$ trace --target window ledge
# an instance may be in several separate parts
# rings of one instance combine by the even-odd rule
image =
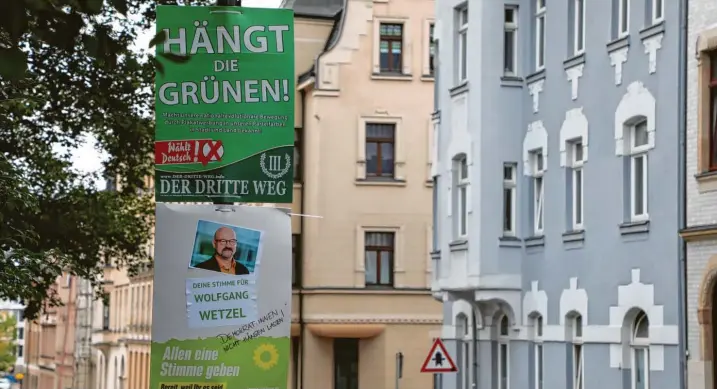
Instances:
[[[468,81],[465,81],[460,84],[449,90],[449,93],[451,97],[455,97],[457,95],[462,94],[468,92],[469,86]]]
[[[406,187],[406,181],[404,180],[390,179],[386,180],[372,179],[355,179],[355,185],[360,186],[385,186]]]
[[[425,186],[429,188],[433,188],[434,184],[433,185],[433,180],[426,180],[425,185]]]
[[[535,72],[527,76],[525,80],[527,84],[531,84],[537,81],[538,81],[542,80],[546,78],[546,72],[545,68]]]
[[[457,239],[449,243],[449,248],[451,252],[461,251],[465,251],[468,250],[469,244],[468,240],[464,239]]]
[[[422,75],[421,77],[421,81],[428,82],[434,82],[435,80],[435,76],[433,75]]]
[[[625,35],[627,36],[620,37],[615,39],[607,44],[607,49],[608,53],[612,53],[613,52],[624,48],[629,47],[630,43],[629,39],[629,35]]]
[[[717,170],[713,171],[710,171],[697,174],[695,177],[698,183],[698,189],[699,193],[704,193],[713,192],[717,191]]]
[[[380,80],[401,81],[411,81],[413,78],[413,76],[409,74],[385,73],[374,73],[371,75],[371,79],[376,80]]]
[[[571,231],[567,231],[562,234],[563,243],[568,244],[575,244],[584,242],[585,238],[585,230],[573,230]]]
[[[584,52],[583,52],[565,60],[563,63],[564,67],[564,70],[567,70],[579,65],[584,64],[586,61],[586,56]]]
[[[650,223],[648,219],[643,221],[633,221],[625,222],[619,225],[621,235],[643,234],[649,232],[649,225]]]
[[[514,236],[504,235],[500,237],[499,238],[499,246],[502,247],[508,247],[519,248],[523,246],[523,243],[521,239]]]
[[[542,235],[538,236],[536,236],[530,237],[525,239],[525,246],[526,248],[533,247],[541,247],[545,245],[545,237]]]
[[[439,250],[435,250],[437,251],[432,251],[430,254],[431,259],[434,260],[440,260],[441,258],[441,251]]]
[[[441,112],[442,111],[438,110],[431,113],[431,120],[434,120],[440,122],[441,116]]]
[[[664,21],[660,21],[639,31],[639,35],[641,40],[645,40],[657,35],[665,33],[665,25]]]
[[[524,84],[524,80],[522,77],[507,75],[505,75],[501,77],[501,86],[506,87],[522,88]]]

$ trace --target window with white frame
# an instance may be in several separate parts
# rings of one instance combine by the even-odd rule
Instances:
[[[507,316],[503,315],[499,322],[498,345],[498,389],[509,389],[510,384],[509,380],[510,370],[510,359],[509,336],[509,320]]]
[[[459,340],[460,348],[460,356],[458,369],[460,374],[460,389],[470,389],[470,379],[469,375],[470,367],[470,349],[469,322],[468,317],[464,314],[460,313],[456,319],[457,323],[456,335]]]
[[[582,316],[578,314],[572,318],[572,359],[573,389],[584,389],[584,373],[583,354],[584,356],[582,336],[583,329]]]
[[[518,46],[517,42],[518,34],[518,8],[515,6],[506,6],[504,13],[504,45],[503,49],[504,55],[504,75],[513,76],[517,75],[517,50]]]
[[[661,22],[664,18],[664,0],[652,0],[652,23],[655,24]]]
[[[505,163],[503,169],[503,234],[507,236],[515,236],[516,232],[516,216],[517,174],[517,165],[514,163]]]
[[[571,167],[571,199],[572,207],[571,211],[572,219],[572,230],[578,231],[583,229],[584,207],[583,197],[584,195],[584,176],[583,172],[584,156],[584,150],[582,140],[576,140],[569,144],[570,149]]]
[[[468,201],[468,196],[469,176],[467,159],[465,155],[459,155],[454,161],[454,200],[456,215],[456,224],[455,229],[456,233],[456,237],[464,237],[467,235]]]
[[[617,14],[618,19],[617,22],[617,29],[618,37],[623,37],[629,34],[630,5],[630,0],[617,0],[618,11]]]
[[[629,169],[629,175],[630,193],[629,197],[630,213],[630,220],[635,221],[646,220],[648,217],[648,161],[649,139],[646,119],[642,118],[629,126],[629,156],[630,160]]]
[[[542,150],[539,150],[531,152],[532,178],[533,184],[532,198],[533,220],[533,232],[535,236],[539,236],[543,234],[544,228],[544,180],[545,162]]]
[[[636,316],[633,325],[630,344],[632,365],[631,366],[632,384],[631,389],[649,389],[649,320],[646,314],[641,310]]]
[[[577,55],[583,53],[585,49],[585,31],[586,27],[585,22],[585,0],[571,0],[574,2],[573,7],[572,22],[574,30],[573,33],[573,55]]]
[[[543,317],[539,315],[533,318],[534,328],[533,327],[534,357],[534,389],[544,389],[544,352],[542,340],[543,338]]]
[[[537,71],[543,69],[545,65],[546,53],[546,0],[536,0],[535,27],[535,45],[536,67]]]
[[[457,35],[457,51],[456,49],[457,56],[456,60],[457,68],[457,83],[461,83],[467,80],[467,52],[468,22],[468,7],[466,2],[466,5],[461,7],[456,10],[456,21],[457,27],[456,31]]]

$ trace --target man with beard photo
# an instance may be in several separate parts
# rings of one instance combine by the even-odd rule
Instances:
[[[195,268],[235,275],[245,275],[250,274],[249,270],[243,265],[235,260],[235,256],[237,249],[237,236],[233,229],[226,227],[219,227],[214,234],[212,244],[215,251],[213,256],[207,260],[196,265]]]

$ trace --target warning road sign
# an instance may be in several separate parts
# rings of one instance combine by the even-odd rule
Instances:
[[[437,338],[433,344],[428,355],[425,360],[421,369],[421,372],[426,373],[456,372],[457,370],[455,363],[449,354],[440,338]]]

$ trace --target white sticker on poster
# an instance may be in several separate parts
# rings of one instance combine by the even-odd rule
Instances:
[[[255,288],[255,282],[245,277],[235,276],[237,277],[191,278],[186,279],[188,327],[195,328],[243,325],[256,320],[258,315]]]

